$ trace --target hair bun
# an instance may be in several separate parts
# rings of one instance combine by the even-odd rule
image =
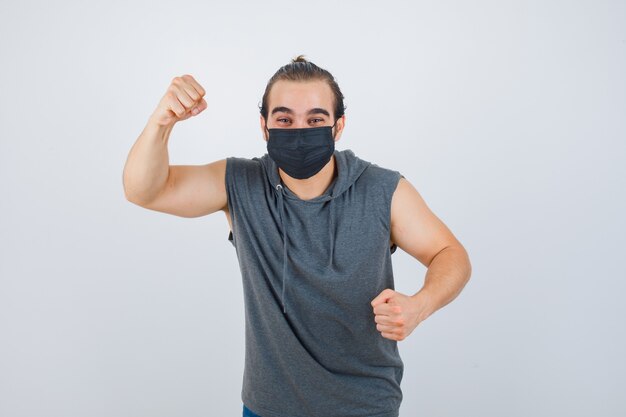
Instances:
[[[305,57],[305,55],[298,55],[297,57],[292,59],[292,63],[301,62],[308,62],[308,61]]]

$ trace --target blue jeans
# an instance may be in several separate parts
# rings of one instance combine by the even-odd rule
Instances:
[[[262,417],[257,414],[254,413],[244,405],[243,406],[243,417]]]

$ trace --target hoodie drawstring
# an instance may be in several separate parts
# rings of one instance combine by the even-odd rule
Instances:
[[[285,283],[287,272],[287,236],[285,224],[286,224],[284,212],[284,206],[283,195],[284,191],[281,184],[277,184],[276,188],[278,192],[280,213],[281,224],[283,233],[283,261],[282,284],[282,299],[283,311],[286,315],[285,292]]]
[[[329,199],[329,223],[328,221],[329,226],[330,248],[330,255],[328,263],[328,268],[332,267],[333,262],[334,248],[335,235],[334,224],[334,216],[333,209],[334,205],[333,204],[334,198]]]

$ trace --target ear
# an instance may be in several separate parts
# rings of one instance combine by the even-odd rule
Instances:
[[[263,116],[261,114],[260,116],[260,123],[263,137],[266,142],[268,141],[268,138],[266,128],[266,122]]]
[[[344,115],[338,119],[337,120],[335,127],[335,142],[337,142],[340,138],[343,130],[345,126],[345,121],[346,117],[344,113]]]

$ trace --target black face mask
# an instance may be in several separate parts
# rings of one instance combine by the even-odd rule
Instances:
[[[269,137],[267,145],[268,154],[275,161],[277,165],[291,177],[299,179],[306,179],[318,173],[330,160],[335,150],[332,129],[336,124],[336,120],[334,125],[311,128],[276,128],[268,129]]]

